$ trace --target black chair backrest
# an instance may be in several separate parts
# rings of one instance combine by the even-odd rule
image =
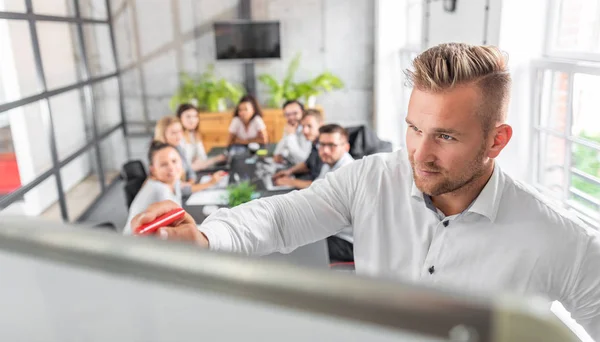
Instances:
[[[147,177],[146,169],[143,164],[140,160],[134,160],[130,161],[123,165],[122,170],[122,177],[125,183],[124,188],[125,195],[128,208],[130,207],[135,197],[143,185]]]
[[[142,178],[146,179],[147,175],[146,170],[143,164],[140,160],[133,160],[124,164],[122,168],[122,176],[125,181]]]
[[[346,129],[349,135],[350,153],[354,159],[360,159],[368,155],[384,152],[392,152],[392,144],[386,141],[380,140],[372,130],[363,125],[359,126],[347,127]]]

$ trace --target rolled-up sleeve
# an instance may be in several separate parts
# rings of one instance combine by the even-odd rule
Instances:
[[[565,308],[570,312],[572,316],[586,331],[589,335],[597,341],[600,341],[600,235],[594,232],[586,241],[582,247],[579,268],[572,282],[570,282],[570,289],[561,301]]]
[[[325,179],[314,182],[311,187],[284,195],[255,200],[232,209],[221,209],[206,219],[199,229],[207,236],[211,249],[257,255],[263,255],[275,252],[288,253],[300,246],[326,238],[352,225],[351,210],[353,205],[355,190],[363,164],[358,162],[328,175]]]

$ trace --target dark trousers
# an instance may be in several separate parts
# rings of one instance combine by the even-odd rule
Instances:
[[[353,248],[353,244],[347,241],[336,236],[331,236],[327,238],[327,243],[329,252],[330,262],[354,262]]]

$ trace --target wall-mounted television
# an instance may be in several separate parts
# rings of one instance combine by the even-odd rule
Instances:
[[[214,29],[217,60],[263,59],[274,58],[281,58],[280,29],[279,21],[224,21],[222,22],[213,22]]]

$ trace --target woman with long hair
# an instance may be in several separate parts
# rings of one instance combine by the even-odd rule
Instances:
[[[202,140],[199,122],[199,110],[193,104],[182,104],[177,109],[176,114],[180,121],[183,127],[183,139],[181,145],[185,153],[184,157],[191,166],[193,170],[198,171],[203,170],[226,160],[225,155],[220,155],[210,158],[207,157]]]
[[[170,200],[182,206],[182,196],[187,196],[194,192],[201,191],[214,185],[224,177],[225,173],[220,171],[213,174],[211,178],[207,183],[190,185],[181,183],[181,179],[183,172],[182,159],[177,149],[170,144],[154,140],[151,144],[148,153],[149,171],[149,176],[131,204],[126,226],[123,232],[125,234],[132,234],[130,223],[133,217],[143,211],[149,206],[154,203],[166,200]]]
[[[255,142],[261,144],[266,144],[268,141],[266,126],[262,118],[262,111],[255,98],[249,94],[241,98],[236,108],[229,129],[230,136],[229,145],[236,144],[242,144],[246,145],[252,142]]]
[[[197,176],[191,165],[185,157],[185,151],[182,146],[183,138],[183,127],[180,120],[174,116],[166,116],[157,121],[154,134],[154,140],[171,145],[177,150],[181,157],[181,161],[184,169],[185,181],[192,183],[197,183]]]

